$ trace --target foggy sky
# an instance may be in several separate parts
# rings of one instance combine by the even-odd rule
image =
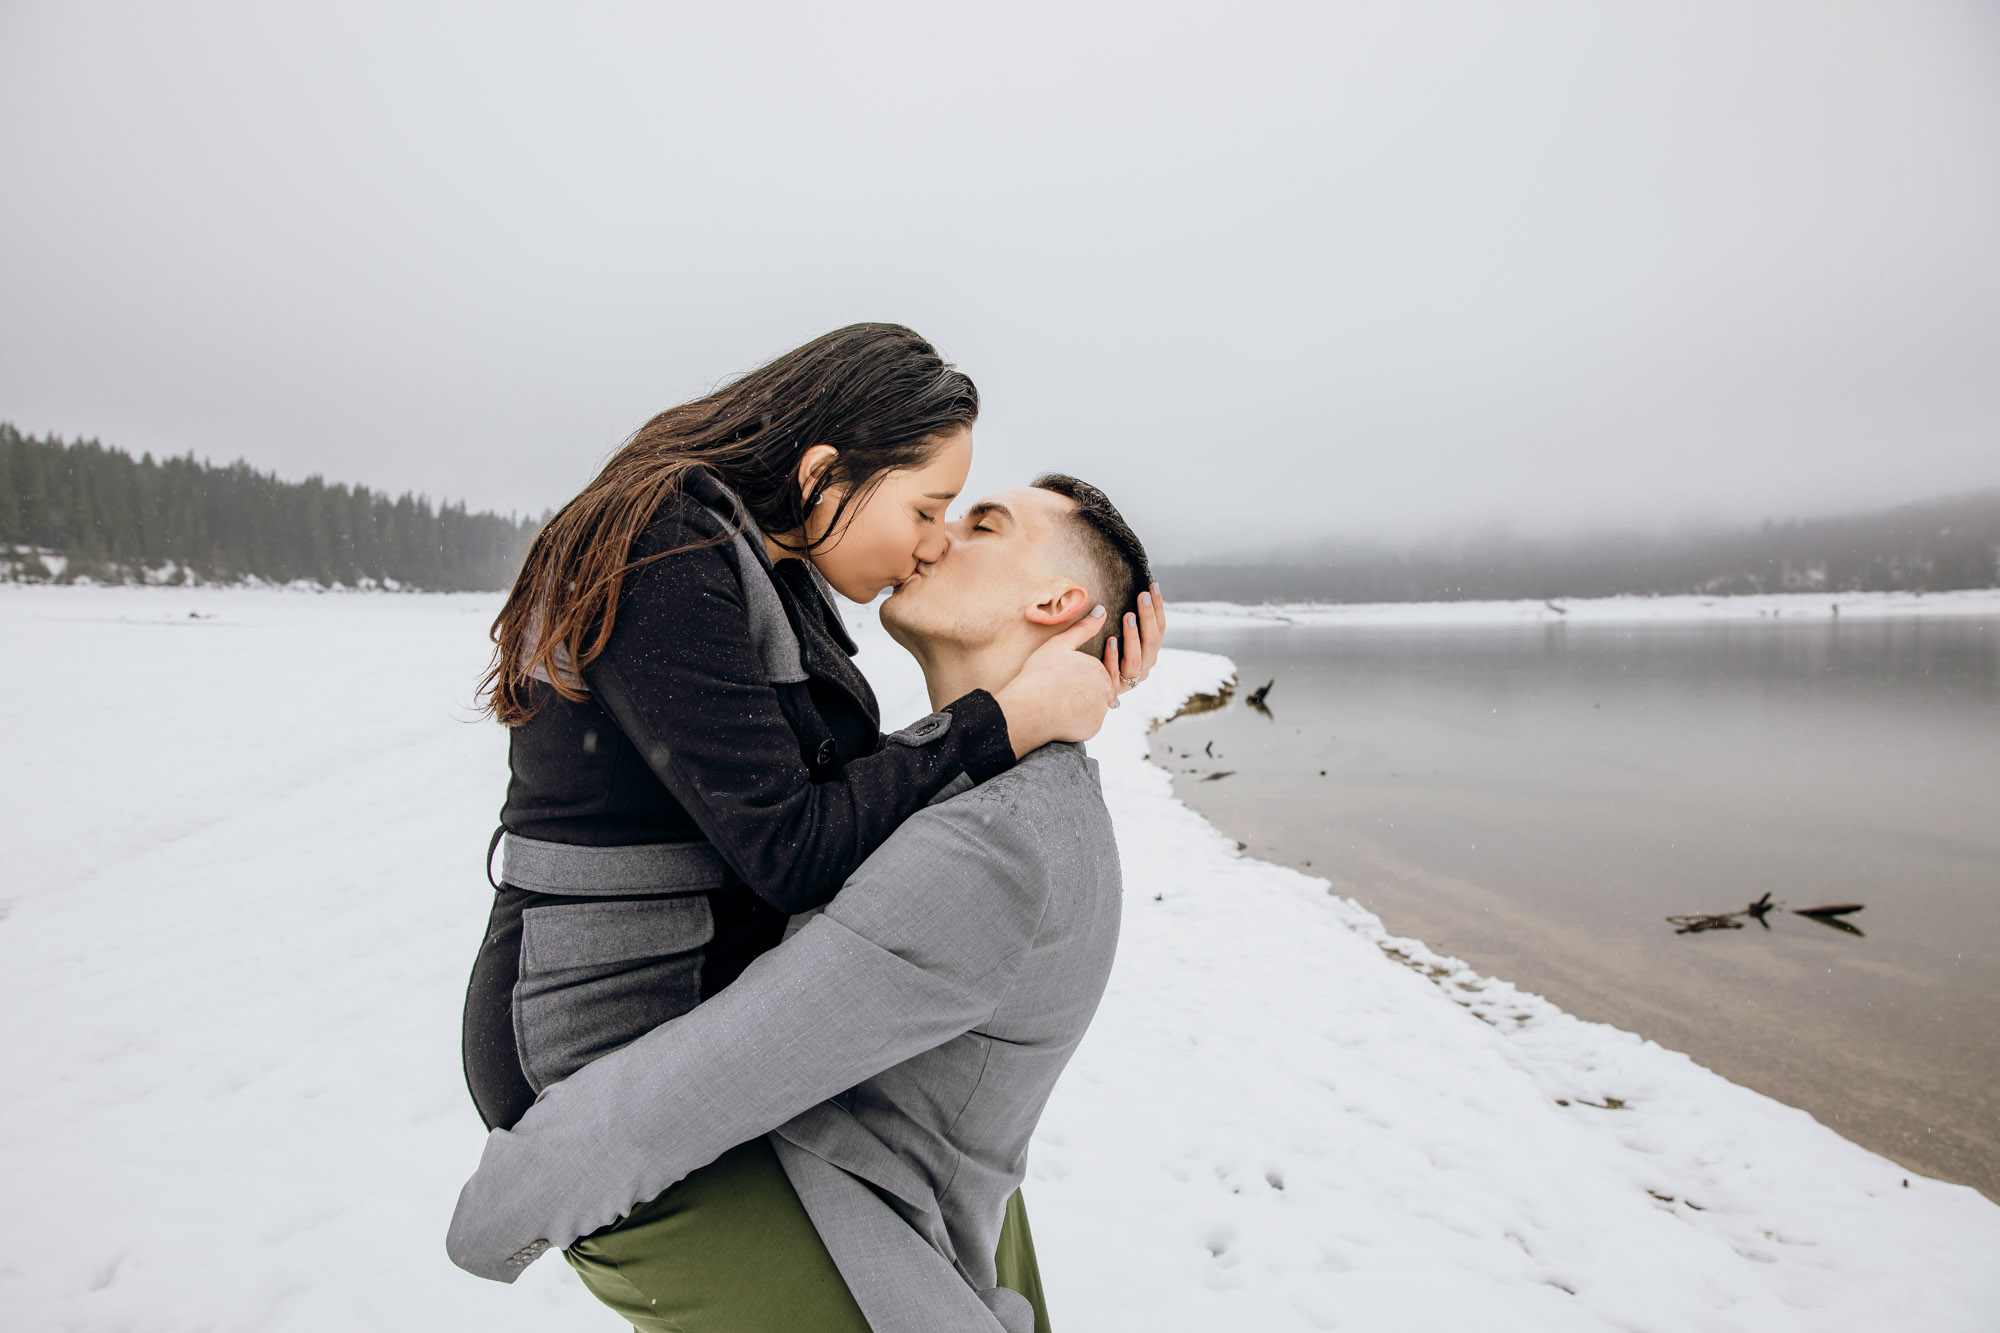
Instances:
[[[0,4],[0,421],[114,443],[536,512],[566,499],[645,417],[830,327],[865,318],[911,323],[976,378],[985,396],[974,491],[1057,466],[1105,486],[1165,560],[1341,534],[1397,538],[1476,524],[1531,532],[1824,512],[2000,483],[2000,7],[1979,1],[1582,3],[678,6]]]

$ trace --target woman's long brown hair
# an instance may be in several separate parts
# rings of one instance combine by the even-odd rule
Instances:
[[[634,545],[694,467],[706,467],[740,497],[753,519],[769,535],[804,533],[807,514],[832,487],[840,488],[839,502],[820,541],[840,531],[850,506],[860,503],[886,473],[926,462],[944,435],[973,423],[979,410],[976,386],[913,331],[894,324],[855,324],[821,336],[701,398],[660,412],[621,446],[589,486],[553,516],[533,539],[505,604],[491,630],[496,652],[480,688],[485,707],[504,725],[518,726],[533,716],[535,683],[541,680],[572,702],[588,698],[582,675],[610,641],[625,577],[640,565],[690,547],[633,560]],[[806,450],[822,443],[838,452],[803,494],[796,473]],[[820,543],[802,541],[788,548],[807,555]]]

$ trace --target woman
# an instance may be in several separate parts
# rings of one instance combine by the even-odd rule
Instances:
[[[503,871],[466,1000],[464,1054],[469,1089],[488,1127],[511,1127],[546,1085],[700,1003],[781,939],[788,917],[826,903],[861,861],[962,772],[980,782],[1047,742],[1092,737],[1120,688],[1141,680],[1158,653],[1158,591],[1149,598],[1150,627],[1126,619],[1127,676],[1120,673],[1115,635],[1101,664],[1054,640],[997,696],[976,690],[894,736],[882,737],[878,708],[828,590],[864,604],[947,551],[942,518],[970,469],[977,389],[908,328],[873,323],[838,329],[646,424],[537,536],[494,628],[496,656],[486,684],[490,708],[510,729],[511,779],[499,833]]]

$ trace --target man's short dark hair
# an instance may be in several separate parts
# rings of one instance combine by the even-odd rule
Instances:
[[[1152,584],[1149,563],[1142,543],[1102,490],[1067,474],[1051,473],[1036,477],[1031,486],[1058,494],[1074,502],[1072,521],[1076,526],[1078,538],[1095,574],[1099,593],[1107,612],[1105,629],[1082,648],[1101,658],[1106,637],[1119,631],[1125,612],[1137,610],[1137,596]],[[1125,660],[1130,645],[1120,643],[1121,663]]]

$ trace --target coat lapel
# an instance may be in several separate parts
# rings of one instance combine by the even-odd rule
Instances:
[[[819,572],[803,559],[772,564],[760,528],[739,498],[704,466],[689,471],[684,485],[689,495],[737,520],[762,571],[780,588],[800,644],[802,665],[808,675],[840,689],[880,728],[880,707],[871,687],[850,659],[859,650],[833,603],[834,593]]]
[[[857,706],[880,725],[879,704],[869,684],[851,659],[858,648],[823,588],[823,578],[806,561],[784,561],[777,578],[789,594],[798,620],[803,664],[809,675],[845,691]]]

